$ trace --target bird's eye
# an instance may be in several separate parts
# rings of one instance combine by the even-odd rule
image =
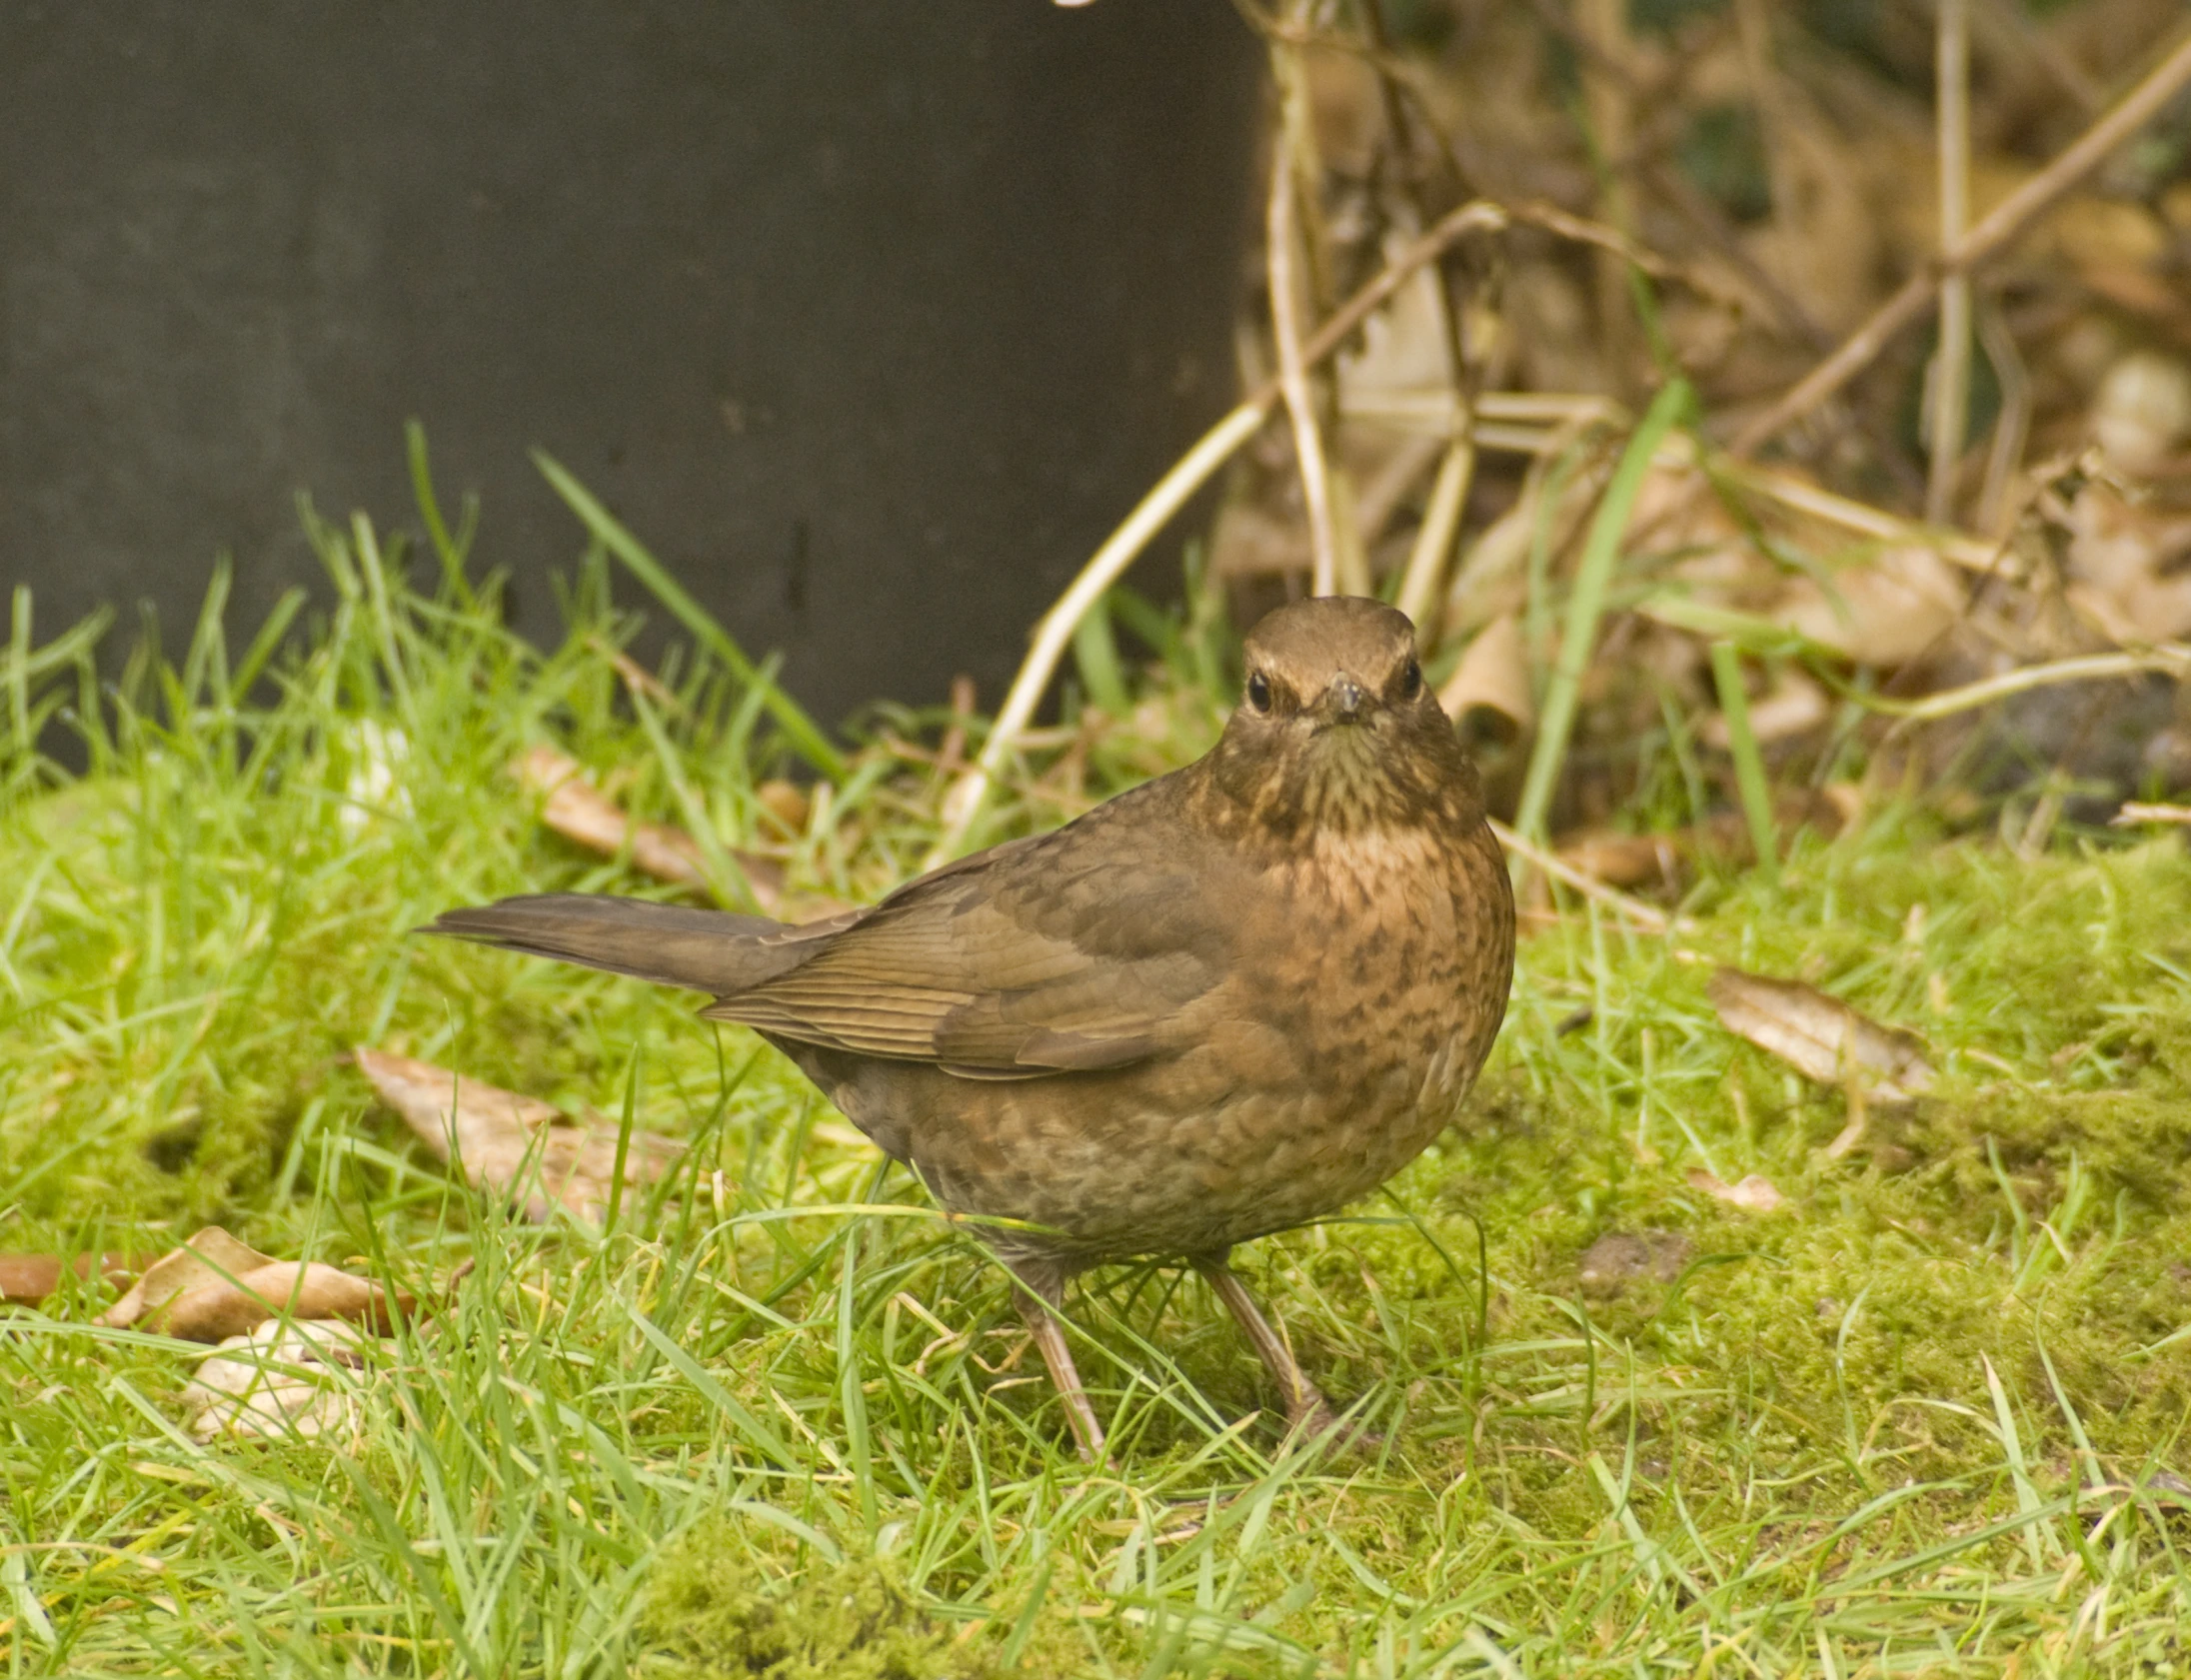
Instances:
[[[1271,706],[1271,694],[1268,681],[1260,672],[1248,675],[1244,693],[1248,704],[1257,714],[1268,714]]]
[[[1400,676],[1399,693],[1401,698],[1411,700],[1419,693],[1422,685],[1422,678],[1419,664],[1415,659],[1410,659]]]

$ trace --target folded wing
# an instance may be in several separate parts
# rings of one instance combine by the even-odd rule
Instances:
[[[1181,1014],[1218,984],[1230,966],[1230,932],[1210,909],[1210,872],[1222,863],[1144,832],[1151,844],[1120,847],[1112,824],[1133,820],[1139,801],[1128,798],[1051,837],[996,849],[909,885],[827,940],[795,968],[720,999],[703,1012],[805,1042],[874,1055],[932,1061],[968,1077],[1008,1078],[1127,1066],[1189,1037]]]

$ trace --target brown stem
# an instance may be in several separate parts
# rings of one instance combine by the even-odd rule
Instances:
[[[1678,282],[1702,297],[1727,307],[1746,312],[1750,302],[1737,290],[1724,286],[1703,270],[1667,258],[1651,250],[1616,228],[1572,213],[1544,200],[1514,203],[1505,208],[1513,220],[1534,225],[1567,240],[1596,247],[1613,254],[1653,278]]]
[[[1278,386],[1290,421],[1313,560],[1311,593],[1318,596],[1332,595],[1337,590],[1337,546],[1327,465],[1303,352],[1300,293],[1296,275],[1295,184],[1289,150],[1281,143],[1274,149],[1266,222],[1267,285],[1278,371]]]
[[[1579,0],[1575,17],[1579,28],[1598,48],[1583,79],[1590,144],[1599,160],[1598,210],[1606,225],[1625,231],[1638,225],[1626,169],[1635,138],[1635,78],[1607,74],[1598,66],[1624,64],[1630,59],[1626,0]],[[1629,290],[1628,266],[1616,255],[1602,248],[1593,263],[1601,351],[1616,390],[1632,394],[1639,328]]]
[[[1937,525],[1952,522],[1968,417],[1971,334],[1971,281],[1967,272],[1955,271],[1941,278],[1938,346],[1931,371],[1927,417],[1930,428],[1926,518]],[[1967,231],[1969,187],[1969,40],[1967,0],[1939,0],[1936,57],[1937,150],[1940,246],[1943,253],[1952,252]]]
[[[1423,267],[1470,233],[1501,231],[1513,220],[1530,218],[1489,201],[1478,199],[1454,209],[1401,251],[1379,274],[1330,315],[1300,346],[1304,363],[1313,366],[1332,353]],[[1271,379],[1244,400],[1265,407],[1279,396],[1277,382]]]
[[[2032,411],[2031,381],[1998,300],[1990,300],[1978,311],[1979,336],[2001,393],[1999,414],[1988,454],[1975,523],[1976,530],[1995,538],[2006,534],[2004,518],[2011,480],[2020,466],[2028,438]]]
[[[1397,604],[1430,642],[1437,627],[1425,622],[1439,600],[1474,474],[1473,409],[1482,371],[1469,365],[1460,319],[1443,272],[1432,270],[1431,279],[1455,409],[1453,432],[1404,573]],[[1402,188],[1420,228],[1432,220],[1416,172],[1416,140],[1399,79],[1381,67],[1390,56],[1380,0],[1361,0],[1360,17],[1372,64],[1376,64],[1387,132],[1401,160]]]

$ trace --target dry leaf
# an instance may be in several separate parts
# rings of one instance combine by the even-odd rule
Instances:
[[[122,1299],[95,1321],[105,1327],[137,1327],[183,1339],[209,1342],[244,1333],[273,1318],[346,1320],[368,1323],[385,1333],[395,1309],[408,1314],[416,1304],[409,1295],[390,1296],[376,1284],[320,1262],[277,1261],[252,1249],[219,1227],[207,1227],[154,1263]]]
[[[1826,723],[1833,713],[1830,700],[1821,686],[1800,672],[1785,671],[1770,692],[1749,704],[1749,720],[1753,736],[1760,745],[1769,745],[1804,734]],[[1731,735],[1723,714],[1715,714],[1703,722],[1698,735],[1708,745],[1724,752],[1730,747]]]
[[[96,1323],[109,1327],[128,1327],[162,1310],[188,1288],[208,1282],[225,1283],[230,1279],[274,1262],[270,1256],[259,1253],[217,1226],[203,1228],[180,1247],[170,1251],[152,1264],[139,1279]]]
[[[1309,550],[1296,520],[1282,517],[1249,500],[1233,500],[1220,508],[1211,537],[1211,568],[1214,575],[1225,578],[1279,576],[1301,569]]]
[[[1453,376],[1440,277],[1433,268],[1423,268],[1398,290],[1390,304],[1364,321],[1357,348],[1342,349],[1335,366],[1342,402],[1369,393],[1451,388]],[[1385,230],[1382,255],[1387,262],[1401,254],[1414,231],[1393,227]],[[1372,116],[1372,125],[1381,124],[1381,117]]]
[[[155,1261],[155,1256],[109,1252],[102,1255],[79,1254],[69,1257],[48,1253],[0,1254],[0,1303],[15,1305],[36,1305],[57,1291],[64,1275],[72,1272],[79,1280],[97,1274],[114,1283],[142,1272]]]
[[[2126,802],[2110,820],[2111,827],[2130,827],[2152,824],[2179,826],[2191,826],[2191,807],[2179,805]]]
[[[1519,619],[1510,613],[1496,617],[1470,641],[1455,672],[1438,693],[1440,706],[1457,725],[1473,708],[1487,708],[1505,718],[1518,732],[1527,733],[1534,725],[1534,703]]]
[[[388,1052],[358,1048],[352,1057],[386,1104],[394,1109],[437,1157],[447,1163],[455,1153],[473,1187],[509,1198],[531,1222],[545,1223],[558,1207],[584,1222],[599,1224],[606,1216],[615,1169],[619,1128],[602,1120],[578,1125],[546,1102],[456,1074],[439,1066]],[[636,1128],[630,1137],[623,1181],[631,1189],[655,1182],[682,1152],[682,1145]]]
[[[309,1439],[358,1425],[360,1411],[357,1372],[367,1368],[371,1352],[387,1345],[340,1320],[308,1323],[268,1321],[250,1332],[226,1337],[202,1362],[181,1397],[194,1414],[190,1430],[202,1442],[225,1435],[241,1439]]]
[[[1560,860],[1582,873],[1618,888],[1675,882],[1686,845],[1685,837],[1596,832],[1562,841],[1556,853]]]
[[[241,1273],[233,1280],[206,1281],[183,1289],[162,1311],[147,1315],[146,1326],[185,1340],[215,1341],[244,1332],[278,1315],[300,1320],[341,1320],[367,1323],[384,1333],[393,1326],[390,1298],[378,1284],[322,1262],[278,1261]],[[408,1295],[395,1296],[395,1310],[408,1313],[416,1304]]]
[[[1370,424],[1348,427],[1334,442],[1331,464],[1333,483],[1359,487],[1340,494],[1351,511],[1351,528],[1365,549],[1374,545],[1387,533],[1418,483],[1444,452],[1445,439]],[[1309,570],[1312,560],[1296,478],[1288,456],[1286,464],[1265,475],[1253,494],[1228,500],[1219,512],[1211,540],[1211,567],[1217,576],[1234,577],[1285,575]]]
[[[1765,616],[1857,662],[1883,667],[1902,665],[1918,657],[1963,616],[1968,598],[1959,574],[1932,549],[1914,544],[1885,547],[1863,563],[1833,571],[1831,592],[1809,576],[1789,580]]]
[[[1754,855],[1753,839],[1746,819],[1740,812],[1721,812],[1700,824],[1661,834],[1632,835],[1606,829],[1561,836],[1556,854],[1562,862],[1611,886],[1678,885],[1683,865],[1701,854],[1740,864]],[[1774,819],[1784,833],[1807,825],[1826,839],[1838,834],[1855,808],[1845,803],[1846,785],[1838,785],[1815,796],[1782,791],[1774,802]]]
[[[700,845],[689,834],[669,826],[633,822],[614,802],[587,783],[577,762],[549,747],[530,748],[511,768],[525,790],[546,795],[541,819],[552,831],[587,848],[613,857],[621,853],[629,841],[632,861],[640,870],[670,883],[702,888],[707,884]]]
[[[2065,512],[2069,535],[2068,568],[2072,580],[2066,593],[2072,605],[2113,642],[2132,645],[2171,640],[2191,631],[2191,577],[2175,569],[2191,551],[2191,519],[2154,507],[2132,503],[2111,486],[2096,481],[2084,485]]]
[[[1725,1027],[1786,1061],[1817,1083],[1840,1085],[1851,1071],[1866,1075],[1870,1097],[1877,1101],[1904,1101],[1930,1086],[1934,1074],[1915,1035],[1871,1020],[1840,1001],[1802,982],[1772,979],[1721,966],[1708,982],[1707,993]]]
[[[1776,161],[1775,214],[1746,241],[1762,270],[1787,288],[1813,320],[1837,334],[1857,324],[1873,302],[1888,240],[1868,178],[1883,165],[1850,147],[1791,77],[1775,77],[1769,95]]]
[[[513,763],[511,773],[528,792],[545,795],[541,821],[555,833],[588,849],[613,857],[628,853],[635,868],[668,883],[704,890],[708,884],[701,845],[691,835],[676,827],[632,820],[615,803],[585,780],[581,765],[552,747],[534,746]],[[781,896],[784,872],[774,860],[742,851],[732,851],[764,910],[772,910]]]
[[[2178,358],[2143,349],[2125,357],[2108,370],[2095,397],[2090,422],[2093,439],[2112,465],[2125,474],[2142,477],[2166,466],[2180,446],[2191,439],[2191,368]]]
[[[1761,1175],[1753,1173],[1730,1185],[1703,1168],[1693,1168],[1685,1176],[1691,1187],[1716,1199],[1749,1211],[1769,1213],[1784,1205],[1785,1198],[1770,1181]]]
[[[757,801],[789,835],[805,834],[812,812],[812,801],[807,792],[795,783],[779,779],[771,779],[761,783],[755,790]]]
[[[1526,571],[1530,554],[1540,536],[1550,556],[1562,555],[1577,535],[1610,471],[1605,463],[1593,460],[1582,468],[1544,483],[1532,479],[1515,505],[1486,527],[1460,559],[1447,588],[1441,623],[1449,635],[1486,625],[1505,612],[1519,612],[1527,595]]]

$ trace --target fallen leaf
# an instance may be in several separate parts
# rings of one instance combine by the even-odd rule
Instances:
[[[142,1277],[96,1322],[107,1327],[128,1327],[164,1309],[189,1287],[208,1282],[223,1282],[273,1262],[273,1258],[249,1247],[219,1226],[204,1227],[180,1247],[171,1250],[147,1268]]]
[[[2168,1494],[2178,1504],[2191,1503],[2191,1482],[2166,1470],[2156,1470],[2142,1477],[2139,1485],[2144,1489]]]
[[[1637,835],[1600,831],[1563,840],[1556,852],[1561,861],[1581,872],[1618,888],[1676,882],[1687,847],[1686,837],[1653,834]]]
[[[2078,275],[2085,285],[2109,303],[2136,315],[2143,315],[2165,331],[2181,337],[2185,308],[2185,295],[2180,288],[2147,268],[2078,259]]]
[[[1739,866],[1754,856],[1754,840],[1746,819],[1740,812],[1720,812],[1700,824],[1664,833],[1636,835],[1607,830],[1585,831],[1560,837],[1556,855],[1568,865],[1615,887],[1677,884],[1684,864],[1705,854]],[[1807,826],[1829,839],[1840,832],[1853,809],[1834,797],[1839,790],[1830,787],[1818,796],[1781,792],[1774,801],[1774,819],[1784,833]]]
[[[225,1435],[240,1439],[309,1439],[358,1425],[360,1412],[358,1374],[368,1369],[372,1354],[388,1345],[341,1321],[303,1323],[269,1321],[246,1333],[226,1337],[201,1362],[194,1378],[183,1390],[182,1401],[194,1414],[190,1432],[202,1442]]]
[[[795,836],[804,834],[808,826],[812,810],[812,801],[807,792],[796,784],[782,779],[772,779],[761,782],[755,791],[757,801],[788,834]]]
[[[1449,636],[1487,625],[1505,612],[1518,612],[1526,601],[1528,557],[1541,540],[1548,555],[1563,555],[1578,533],[1609,473],[1609,464],[1594,461],[1580,470],[1528,483],[1518,501],[1477,536],[1456,565],[1447,589],[1441,622]]]
[[[1342,406],[1371,393],[1450,389],[1453,379],[1449,337],[1440,279],[1432,269],[1421,269],[1400,288],[1390,305],[1365,320],[1359,339],[1336,357],[1335,368]],[[1401,228],[1387,226],[1382,243],[1386,262],[1401,254],[1409,237]],[[1368,76],[1367,131],[1374,134],[1380,122],[1374,101],[1375,76]],[[1353,63],[1346,70],[1358,74],[1365,66]],[[1334,66],[1344,62],[1336,55],[1329,55]]]
[[[1716,1199],[1749,1211],[1770,1212],[1783,1206],[1785,1198],[1771,1182],[1761,1175],[1753,1173],[1730,1185],[1703,1168],[1693,1168],[1685,1176],[1691,1187]]]
[[[2151,824],[2179,826],[2191,826],[2191,807],[2181,805],[2126,802],[2110,820],[2111,827],[2129,827]]]
[[[1749,704],[1749,719],[1752,735],[1759,745],[1769,745],[1807,733],[1825,724],[1832,715],[1832,705],[1823,687],[1797,671],[1786,671],[1771,690]],[[1729,749],[1732,736],[1724,716],[1716,713],[1703,722],[1698,735],[1708,745],[1723,752]]]
[[[545,1223],[558,1207],[586,1223],[600,1224],[606,1216],[615,1169],[619,1127],[600,1119],[577,1124],[548,1103],[391,1052],[357,1048],[352,1058],[383,1099],[442,1162],[458,1158],[472,1187],[507,1197],[532,1222]],[[624,1181],[629,1189],[655,1182],[682,1153],[682,1144],[635,1128],[628,1145]]]
[[[1788,581],[1764,615],[1812,641],[1862,663],[1886,668],[1904,664],[1920,656],[1964,615],[1968,595],[1958,573],[1930,547],[1910,544],[1884,547],[1865,562],[1832,572],[1830,590],[1817,579],[1804,575]]]
[[[1518,617],[1510,613],[1493,618],[1469,643],[1456,670],[1439,691],[1438,701],[1449,719],[1458,725],[1472,709],[1483,708],[1499,714],[1518,732],[1527,733],[1534,725],[1534,701]]]
[[[2131,476],[2145,476],[2166,464],[2180,446],[2191,439],[2191,369],[2182,360],[2153,350],[2136,350],[2109,368],[2093,401],[2090,423],[2093,439],[2113,466]]]
[[[207,1227],[155,1262],[126,1294],[94,1322],[106,1327],[137,1327],[182,1339],[212,1342],[249,1331],[270,1319],[338,1319],[369,1323],[382,1332],[391,1326],[392,1308],[408,1314],[416,1304],[408,1294],[391,1297],[375,1283],[323,1263],[273,1260],[217,1227]]]
[[[1822,1084],[1839,1085],[1851,1071],[1868,1074],[1869,1096],[1883,1102],[1905,1101],[1928,1087],[1935,1074],[1914,1034],[1873,1021],[1840,1001],[1802,982],[1773,979],[1721,966],[1708,982],[1707,993],[1725,1027],[1791,1064],[1808,1077]]]
[[[1215,575],[1226,578],[1278,576],[1301,569],[1309,557],[1309,547],[1295,520],[1284,518],[1248,500],[1228,501],[1219,511],[1211,538],[1211,569]]]
[[[2113,642],[2135,646],[2173,639],[2191,631],[2191,579],[2178,568],[2191,551],[2191,520],[2163,508],[2131,502],[2111,485],[2096,481],[2086,484],[2070,502],[2063,518],[2069,533],[2067,600]]]
[[[35,1305],[57,1292],[63,1276],[71,1273],[81,1280],[96,1274],[114,1282],[142,1273],[157,1257],[110,1252],[101,1255],[81,1254],[66,1257],[50,1253],[0,1254],[0,1304]]]
[[[534,746],[513,763],[511,773],[528,792],[545,796],[541,819],[548,829],[588,849],[613,858],[628,853],[635,868],[665,882],[705,890],[708,885],[702,846],[689,833],[672,826],[636,821],[587,781],[579,763],[552,747]],[[730,853],[745,873],[763,910],[772,912],[782,896],[783,869],[772,859],[738,849]]]

